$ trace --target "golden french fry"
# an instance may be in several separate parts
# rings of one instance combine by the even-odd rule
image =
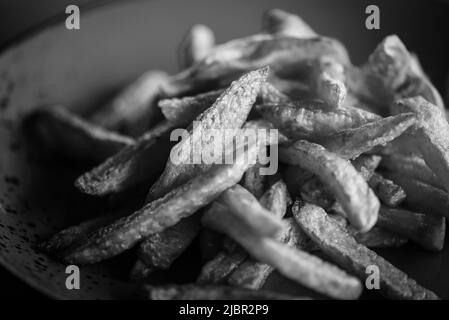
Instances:
[[[348,219],[355,228],[361,231],[367,231],[373,227],[377,220],[378,211],[380,206],[379,201],[363,178],[350,163],[339,157],[335,154],[326,150],[322,146],[301,140],[296,142],[287,148],[283,147],[279,149],[280,160],[289,164],[298,165],[318,176],[322,182],[326,184],[343,208]]]
[[[438,299],[437,295],[431,291],[422,287],[404,273],[379,256],[375,253],[359,243],[342,227],[329,218],[324,210],[317,206],[309,204],[301,205],[298,201],[294,203],[293,212],[295,219],[304,231],[320,248],[325,253],[335,262],[364,281],[367,276],[366,271],[368,266],[373,265],[379,267],[380,283],[380,292],[390,298],[397,299]]]

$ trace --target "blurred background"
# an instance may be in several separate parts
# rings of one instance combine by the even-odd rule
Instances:
[[[157,36],[159,47],[154,49],[155,55],[149,58],[151,65],[172,72],[176,72],[176,47],[189,26],[195,23],[202,23],[211,27],[216,34],[218,42],[223,42],[236,37],[240,37],[257,32],[260,28],[262,14],[265,10],[276,7],[298,14],[319,33],[339,38],[347,47],[355,64],[362,64],[378,42],[387,35],[395,33],[402,39],[410,51],[417,53],[426,71],[447,100],[449,65],[449,0],[435,0],[431,1],[417,0],[370,0],[201,0],[63,0],[0,0],[0,51],[30,34],[48,23],[64,23],[66,6],[72,3],[81,7],[81,30],[72,32],[90,33],[89,27],[83,27],[83,15],[89,13],[93,8],[119,2],[144,1],[152,2],[152,20],[153,30],[148,30],[148,39],[137,39],[151,46],[151,39]],[[7,298],[41,298],[42,296],[15,278],[0,267],[0,282],[5,290],[1,290],[0,297],[7,293]],[[366,30],[365,25],[365,8],[372,3],[380,8],[380,30]],[[125,9],[120,19],[110,21],[111,26],[116,28],[133,18]],[[142,15],[149,14],[141,11]]]

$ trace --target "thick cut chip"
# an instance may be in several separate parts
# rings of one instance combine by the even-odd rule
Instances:
[[[418,147],[426,163],[441,181],[447,191],[449,191],[449,124],[446,119],[443,111],[436,106],[428,102],[421,97],[409,98],[397,101],[393,107],[393,112],[412,112],[416,114],[417,118],[417,128],[413,135],[416,138]]]
[[[218,253],[215,257],[203,266],[199,276],[197,282],[201,284],[208,284],[206,283],[214,284],[225,283],[226,278],[247,258],[247,253],[243,249],[239,248],[230,253],[222,251]]]
[[[270,265],[276,268],[281,274],[310,288],[331,297],[342,299],[356,299],[360,294],[362,289],[359,281],[332,265],[320,259],[305,252],[290,247],[273,239],[256,235],[236,218],[222,211],[215,210],[207,212],[202,219],[203,224],[208,227],[226,234],[240,244],[254,258],[262,262]]]
[[[280,160],[289,164],[298,165],[318,176],[334,195],[343,208],[348,219],[355,228],[361,231],[367,231],[373,227],[377,220],[378,212],[380,205],[379,201],[363,178],[349,162],[326,150],[322,146],[304,141],[298,141],[286,148],[281,147],[279,151]]]
[[[442,250],[444,243],[446,225],[444,217],[439,217],[397,209],[382,207],[380,211],[378,225],[384,228],[392,231],[407,238],[426,249],[433,251],[438,251]]]
[[[404,190],[398,185],[392,181],[383,177],[383,176],[378,173],[374,173],[369,180],[369,185],[380,199],[382,203],[386,205],[391,207],[395,207],[401,204],[406,198],[406,194]]]
[[[116,153],[125,147],[133,145],[135,141],[131,138],[102,128],[86,121],[74,114],[66,110],[61,106],[57,105],[46,108],[38,109],[29,114],[25,121],[25,127],[28,131],[31,138],[35,139],[46,149],[53,153],[71,159],[91,161],[99,162]]]
[[[408,239],[404,237],[380,227],[376,226],[368,232],[364,233],[358,232],[349,228],[348,232],[354,237],[357,242],[369,248],[393,248],[400,247],[407,243]]]
[[[139,138],[134,145],[127,146],[119,152],[107,159],[101,164],[80,176],[75,182],[75,186],[83,192],[89,194],[100,196],[120,192],[147,181],[153,181],[162,171],[169,153],[170,144],[169,141],[169,134],[173,128],[172,124],[166,122],[162,122]]]
[[[181,69],[189,67],[203,59],[215,45],[215,37],[213,31],[208,27],[204,25],[200,24],[195,24],[190,28],[185,36],[182,41],[179,48],[179,62]]]
[[[183,162],[191,157],[194,149],[202,152],[210,148],[216,141],[207,136],[206,131],[212,129],[238,129],[243,125],[250,111],[262,84],[264,83],[268,75],[269,69],[265,68],[247,74],[236,81],[219,97],[213,105],[198,117],[196,126],[189,132],[189,136],[181,141],[173,147],[171,154],[176,154],[181,163],[175,165],[170,158],[162,175],[150,189],[147,199],[148,201],[159,198],[165,194],[170,190],[184,183],[191,178],[207,170],[211,165],[202,164],[188,164]],[[225,146],[224,140],[221,146]],[[231,139],[234,137],[226,137]]]
[[[437,295],[431,291],[422,287],[404,273],[379,256],[374,252],[359,243],[342,227],[329,218],[324,210],[317,206],[309,204],[302,205],[296,201],[293,208],[293,213],[296,220],[301,227],[307,234],[320,248],[329,257],[343,268],[356,275],[364,282],[367,276],[366,270],[368,266],[376,266],[379,268],[380,284],[380,292],[389,298],[398,299],[438,299]]]
[[[107,105],[101,109],[91,117],[92,121],[103,127],[135,136],[140,135],[157,122],[160,118],[160,113],[156,105],[156,103],[160,96],[160,89],[162,84],[168,80],[168,74],[162,71],[148,71],[131,84],[126,87]]]
[[[333,108],[322,102],[314,101],[300,101],[302,102],[258,105],[256,108],[265,119],[271,122],[282,132],[292,139],[307,139],[313,141],[318,141],[324,137],[331,136],[343,130],[351,128],[356,128],[367,123],[381,119],[378,115],[362,110],[351,107],[346,107],[338,109]]]
[[[361,174],[365,181],[369,181],[382,160],[382,156],[372,155],[361,155],[355,159],[351,162],[355,169]]]
[[[147,286],[144,287],[147,293],[147,297],[152,300],[305,300],[310,298],[302,297],[296,297],[269,291],[259,290],[257,291],[226,286],[201,286],[190,284],[188,285],[173,285],[161,287]]]

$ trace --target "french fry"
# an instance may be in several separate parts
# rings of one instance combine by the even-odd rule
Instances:
[[[200,114],[212,105],[223,92],[224,91],[220,89],[199,94],[195,96],[191,96],[179,98],[164,99],[159,101],[158,105],[166,119],[175,124],[181,126],[185,126],[189,124]]]
[[[200,286],[191,284],[189,285],[171,285],[162,287],[144,286],[145,296],[152,300],[305,300],[310,298],[302,297],[297,297],[264,290],[257,291],[226,286]]]
[[[215,47],[203,60],[175,76],[162,86],[162,90],[165,97],[172,97],[184,95],[190,92],[228,85],[232,79],[246,72],[269,65],[273,73],[282,78],[294,78],[303,75],[307,77],[310,73],[310,62],[322,56],[332,56],[337,61],[344,65],[348,64],[349,60],[346,50],[341,43],[334,39],[323,37],[318,37],[311,39],[300,39],[278,35],[260,34],[249,37],[234,40]]]
[[[268,82],[266,82],[261,86],[259,95],[257,100],[256,101],[257,104],[270,103],[277,103],[286,102],[290,101],[290,99],[287,95],[280,91],[280,89],[285,89],[283,88],[278,89],[277,86],[275,86]],[[273,81],[273,76],[271,76],[269,81]],[[289,92],[289,89],[285,91]]]
[[[280,9],[272,9],[265,12],[262,19],[262,30],[268,33],[273,34],[279,34],[292,37],[303,38],[313,38],[318,36],[314,30],[304,21],[297,15],[292,14],[287,12]]]
[[[298,165],[308,170],[318,176],[327,186],[341,205],[348,219],[357,230],[363,231],[367,231],[373,227],[377,220],[378,211],[380,206],[379,201],[364,179],[355,169],[351,164],[319,145],[302,140],[297,142],[286,148],[282,146],[279,150],[280,160],[289,164]]]
[[[369,248],[391,248],[400,247],[408,242],[408,239],[397,234],[380,227],[376,226],[369,231],[370,232],[363,233],[350,229],[349,232],[354,238],[357,242]]]
[[[397,154],[386,155],[382,156],[380,167],[387,170],[408,176],[412,178],[442,189],[444,188],[438,178],[426,164],[424,160],[420,157],[411,155],[404,155],[396,153]]]
[[[351,162],[355,169],[358,171],[365,181],[369,181],[373,175],[375,171],[379,165],[382,159],[382,157],[375,155],[361,155],[355,159]]]
[[[235,185],[222,193],[218,200],[229,208],[231,214],[237,217],[250,228],[253,232],[262,236],[266,236],[271,237],[282,231],[285,226],[281,219],[273,215],[259,203],[257,199],[246,189],[239,185]]]
[[[302,101],[293,103],[267,104],[255,106],[257,111],[267,120],[273,123],[276,127],[290,138],[295,139],[308,139],[314,141],[320,140],[320,138],[331,136],[343,130],[351,128],[356,128],[367,123],[381,119],[380,116],[358,109],[350,107],[346,107],[338,109],[332,108],[325,103],[314,101]]]
[[[441,181],[447,191],[449,191],[449,124],[446,120],[444,112],[436,106],[428,102],[421,97],[415,97],[399,100],[393,106],[393,112],[412,112],[416,114],[418,120],[417,125],[417,129],[413,135],[416,139],[418,147],[426,163]]]
[[[191,66],[199,61],[204,58],[215,45],[215,37],[213,31],[208,27],[204,25],[200,24],[195,24],[189,29],[187,33],[184,37],[180,45],[179,50],[179,62],[181,69],[187,68]]]
[[[168,269],[176,258],[178,258],[188,247],[197,235],[200,229],[200,224],[196,215],[191,216],[183,219],[175,225],[161,232],[148,237],[140,244],[137,252],[138,256],[147,266],[151,266],[160,269]]]
[[[383,176],[375,172],[370,179],[368,184],[379,198],[381,202],[390,207],[395,207],[402,203],[406,199],[406,194],[404,190],[399,186],[392,181],[383,177]]]
[[[360,294],[362,289],[359,281],[332,265],[327,263],[320,259],[305,252],[292,248],[273,239],[258,236],[245,226],[236,218],[222,211],[215,210],[209,211],[202,217],[202,221],[205,226],[226,234],[238,242],[254,258],[275,267],[281,274],[314,290],[332,297],[342,299],[352,299],[357,298]]]
[[[258,199],[263,195],[267,181],[267,176],[260,174],[260,170],[263,166],[258,162],[253,166],[246,171],[241,185]]]
[[[404,113],[365,124],[357,128],[347,129],[328,137],[321,139],[320,144],[322,145],[328,150],[337,154],[344,159],[353,159],[379,145],[384,145],[400,136],[416,122],[415,116],[411,113]]]
[[[449,195],[445,191],[404,175],[395,173],[389,173],[385,172],[384,176],[393,181],[402,187],[407,195],[407,196],[404,202],[406,206],[414,211],[441,216],[449,218]]]
[[[131,138],[102,128],[84,120],[71,112],[66,110],[62,106],[56,105],[46,108],[38,109],[29,114],[25,121],[25,127],[28,131],[31,138],[35,139],[46,149],[55,154],[71,159],[83,160],[99,162],[121,150],[124,147],[133,145],[135,141]]]
[[[171,153],[178,154],[180,158],[190,157],[191,153],[191,146],[197,146],[203,150],[213,143],[210,139],[204,142],[200,134],[196,134],[195,131],[211,129],[227,129],[240,128],[244,123],[260,90],[262,83],[264,83],[268,75],[269,69],[265,68],[247,74],[236,81],[220,96],[212,106],[200,115],[198,119],[199,123],[197,127],[192,130],[188,138],[184,139],[173,147]],[[160,177],[150,189],[147,198],[148,201],[159,198],[165,194],[171,189],[180,185],[197,174],[201,173],[208,169],[211,165],[201,164],[192,165],[190,164],[182,164],[175,165],[172,161],[168,161],[164,171]]]
[[[203,284],[216,284],[225,283],[226,278],[247,258],[247,253],[243,249],[239,248],[230,253],[224,252],[219,252],[214,258],[209,261],[203,266],[199,276],[196,283]]]
[[[297,201],[294,205],[293,210],[294,218],[309,237],[319,246],[322,251],[343,268],[356,275],[363,281],[367,276],[366,271],[368,266],[373,265],[379,267],[380,283],[380,292],[389,298],[398,299],[438,299],[437,295],[431,291],[422,287],[404,273],[395,267],[372,251],[360,244],[341,227],[328,217],[325,211],[319,207],[309,204],[302,205]]]
[[[144,238],[163,231],[179,222],[182,218],[186,218],[215,199],[225,190],[236,184],[242,178],[243,174],[255,159],[261,146],[257,144],[236,146],[240,149],[235,150],[235,156],[233,164],[215,166],[203,174],[197,176],[186,183],[174,189],[161,198],[146,204],[139,210],[128,216],[118,220],[111,224],[94,232],[83,242],[64,253],[64,260],[71,263],[82,264],[94,263],[115,256],[132,247],[138,242]]]
[[[399,209],[383,207],[380,209],[378,225],[386,229],[390,230],[407,238],[424,248],[433,251],[438,251],[442,250],[444,243],[446,225],[445,224],[445,217],[439,217],[422,214]]]
[[[331,58],[327,57],[323,57],[315,63],[316,68],[314,76],[312,81],[312,85],[318,98],[322,99],[327,104],[335,108],[340,108],[346,99],[347,91],[345,84],[345,67]]]
[[[103,127],[135,136],[140,135],[157,122],[160,118],[158,109],[155,104],[160,95],[160,86],[168,80],[168,74],[162,71],[148,71],[142,75],[135,81],[120,91],[116,97],[107,105],[91,116],[91,121]]]
[[[85,193],[98,196],[102,196],[123,191],[146,181],[150,181],[156,178],[162,171],[169,153],[170,144],[168,135],[173,128],[172,124],[167,122],[161,122],[138,139],[135,144],[125,147],[119,152],[108,158],[101,164],[80,176],[75,182],[75,186],[80,190]],[[152,165],[148,165],[150,161]]]

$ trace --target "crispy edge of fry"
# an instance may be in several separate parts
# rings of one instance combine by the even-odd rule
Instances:
[[[359,243],[369,248],[395,248],[400,247],[408,242],[408,239],[397,234],[380,227],[376,226],[367,233],[361,233],[354,230],[348,230],[351,236]]]
[[[150,155],[153,161],[157,159],[152,151],[162,143],[161,139],[166,135],[174,128],[172,124],[168,122],[161,122],[138,139],[135,144],[124,148],[119,152],[105,160],[104,162],[78,177],[74,185],[82,192],[93,195],[101,196],[122,191],[139,183],[140,182],[152,177],[157,173],[163,169],[163,166],[153,172],[150,169],[148,176],[141,170],[132,169],[148,165]],[[158,149],[159,154],[163,154],[162,149]],[[153,165],[149,168],[157,168]],[[168,155],[168,149],[166,148],[166,152]]]
[[[264,166],[259,163],[257,163],[245,172],[244,177],[241,185],[258,199],[262,196],[265,190],[265,186],[267,182],[267,176],[260,174],[260,168]]]
[[[344,130],[332,136],[327,137],[321,140],[320,144],[330,151],[335,153],[345,159],[353,159],[379,145],[383,145],[399,137],[408,129],[415,124],[416,120],[415,116],[411,113],[405,113],[385,118],[372,122],[366,124],[359,127]]]
[[[176,224],[181,219],[189,216],[218,197],[224,191],[237,183],[242,177],[247,168],[253,163],[261,146],[257,143],[250,145],[244,144],[234,149],[235,158],[232,165],[219,165],[185,183],[169,192],[165,196],[147,204],[132,214],[94,232],[83,242],[67,251],[64,256],[64,261],[80,264],[94,263],[114,256],[130,248],[145,237],[162,231],[167,228]]]
[[[378,225],[405,237],[424,248],[431,251],[438,251],[442,250],[444,243],[446,226],[444,217],[439,217],[393,208],[381,207],[379,217]]]
[[[364,179],[364,180],[369,181],[381,162],[382,158],[381,156],[375,155],[362,155],[351,161],[352,164],[357,171],[361,174]]]
[[[341,204],[348,219],[355,228],[360,231],[367,231],[373,227],[377,220],[378,212],[380,205],[379,201],[364,179],[350,163],[333,153],[328,151],[322,146],[302,140],[296,142],[287,148],[280,147],[279,152],[280,160],[290,164],[298,165],[317,175],[335,196],[339,203]]]
[[[336,267],[318,258],[303,251],[297,250],[270,238],[257,236],[237,219],[231,215],[218,211],[210,211],[202,217],[203,225],[226,234],[235,240],[247,250],[251,256],[260,261],[273,266],[283,275],[319,292],[335,298],[344,299],[352,299],[357,298],[360,294],[362,289],[359,281]]]
[[[247,253],[243,249],[239,248],[231,252],[226,252],[222,251],[218,253],[215,257],[206,263],[202,268],[200,274],[197,279],[196,282],[200,284],[214,284],[225,283],[227,278],[247,257]]]
[[[381,202],[390,207],[395,207],[401,204],[406,198],[406,194],[404,190],[398,185],[391,180],[384,178],[380,173],[374,173],[369,180],[368,184],[379,198]]]
[[[431,291],[422,287],[404,273],[392,265],[387,261],[356,241],[353,237],[348,234],[346,230],[331,220],[323,209],[317,206],[309,204],[301,205],[297,200],[293,207],[294,218],[306,233],[320,248],[325,253],[334,261],[341,266],[357,276],[363,281],[366,277],[366,267],[370,265],[376,265],[380,271],[380,288],[381,292],[388,297],[403,299],[438,299],[437,295]]]
[[[346,99],[347,93],[347,89],[345,85],[345,67],[330,57],[323,57],[317,60],[314,74],[312,87],[315,88],[316,95],[329,105],[335,108],[340,108]]]

